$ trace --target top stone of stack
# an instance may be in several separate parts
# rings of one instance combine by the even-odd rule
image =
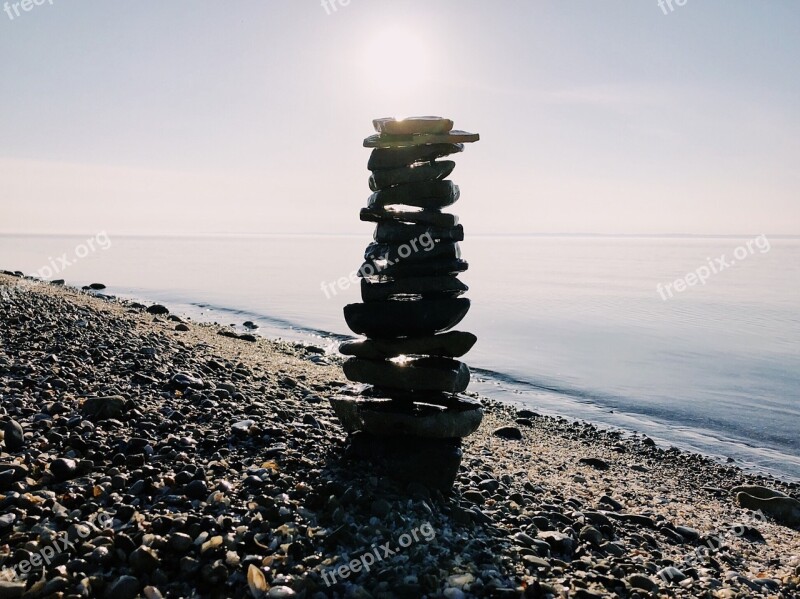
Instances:
[[[455,144],[477,142],[480,135],[458,130],[453,130],[453,120],[434,116],[421,116],[402,119],[386,118],[374,119],[373,125],[378,134],[370,136],[364,140],[364,147],[373,148],[395,148],[444,143]]]

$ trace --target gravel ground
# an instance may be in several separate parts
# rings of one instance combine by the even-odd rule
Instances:
[[[452,493],[445,496],[417,484],[399,485],[362,463],[343,459],[345,438],[326,399],[345,385],[338,356],[325,356],[318,348],[231,333],[231,329],[148,312],[144,306],[0,274],[0,418],[3,436],[0,475],[0,599],[7,597],[451,597],[800,597],[800,533],[738,506],[729,490],[738,485],[763,485],[798,498],[798,485],[753,476],[701,456],[655,446],[649,439],[521,410],[481,397],[487,414],[480,430],[465,441],[462,468]]]

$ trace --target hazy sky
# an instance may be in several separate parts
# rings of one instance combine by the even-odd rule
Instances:
[[[458,156],[453,178],[462,187],[462,198],[455,206],[468,233],[745,233],[800,234],[800,1],[688,0],[671,12],[653,0],[599,1],[356,0],[325,10],[318,0],[179,1],[149,0],[48,0],[26,12],[0,12],[0,232],[235,233],[368,233],[369,226],[358,221],[358,211],[369,195],[363,138],[372,133],[371,118],[391,115],[438,114],[455,119],[456,127],[479,132],[483,139]]]

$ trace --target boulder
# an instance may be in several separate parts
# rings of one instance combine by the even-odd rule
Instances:
[[[465,391],[470,381],[470,371],[466,364],[453,359],[434,357],[422,357],[399,362],[384,360],[373,360],[361,358],[351,358],[344,363],[343,368],[345,375],[350,381],[374,385],[384,388],[390,388],[414,391],[438,391],[450,393],[459,393]]]
[[[414,206],[425,209],[440,209],[457,201],[460,195],[459,187],[449,180],[443,181],[427,181],[405,184],[374,192],[368,199],[367,204],[369,208],[381,208],[392,205],[403,205]]]
[[[446,133],[427,133],[404,135],[375,134],[366,138],[363,143],[364,147],[371,148],[397,148],[421,145],[445,143],[471,143],[479,141],[479,134],[458,130],[452,130]]]
[[[399,185],[427,181],[435,181],[444,179],[450,175],[456,166],[455,162],[446,160],[404,167],[396,169],[386,169],[373,172],[368,181],[371,191],[377,191]]]
[[[360,220],[367,222],[378,222],[391,221],[427,225],[438,227],[452,227],[458,224],[459,220],[457,216],[449,213],[445,213],[435,210],[428,210],[408,211],[377,208],[362,208],[360,212]]]
[[[398,168],[415,164],[429,162],[438,158],[461,152],[464,148],[464,144],[441,143],[443,144],[432,144],[392,149],[373,149],[368,162],[368,170],[373,171]]]
[[[454,124],[451,119],[435,116],[420,116],[400,119],[391,117],[374,119],[373,124],[376,132],[381,134],[394,135],[433,134],[446,133],[452,130]]]
[[[361,297],[364,302],[387,300],[393,297],[419,296],[423,297],[452,296],[458,296],[468,291],[468,286],[454,276],[426,276],[422,277],[411,277],[377,282],[364,278],[361,282]]]
[[[448,298],[444,299],[424,299],[416,301],[387,301],[350,304],[344,307],[345,320],[353,332],[375,338],[390,338],[428,335],[449,330],[460,322],[469,310],[470,302],[467,298]]]
[[[409,356],[420,355],[447,357],[460,357],[467,353],[477,341],[477,337],[469,332],[451,331],[437,335],[392,339],[369,339],[361,341],[352,341],[341,344],[339,350],[342,354],[367,359],[385,359],[405,355]]]
[[[475,432],[481,423],[483,414],[480,404],[472,400],[461,397],[447,406],[382,399],[364,399],[342,396],[331,399],[331,404],[344,429],[349,433],[364,431],[372,434],[387,436],[407,435],[426,438],[463,438]]]

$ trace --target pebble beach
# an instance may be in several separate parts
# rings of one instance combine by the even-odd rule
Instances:
[[[345,453],[345,434],[328,401],[347,390],[341,358],[314,346],[269,339],[222,325],[197,323],[163,308],[6,274],[0,276],[0,597],[382,597],[687,598],[800,597],[800,512],[794,513],[800,484],[744,472],[735,465],[656,444],[642,435],[598,428],[589,423],[547,416],[478,396],[485,415],[478,431],[463,440],[463,459],[452,492],[442,493],[418,483],[402,484]]]

